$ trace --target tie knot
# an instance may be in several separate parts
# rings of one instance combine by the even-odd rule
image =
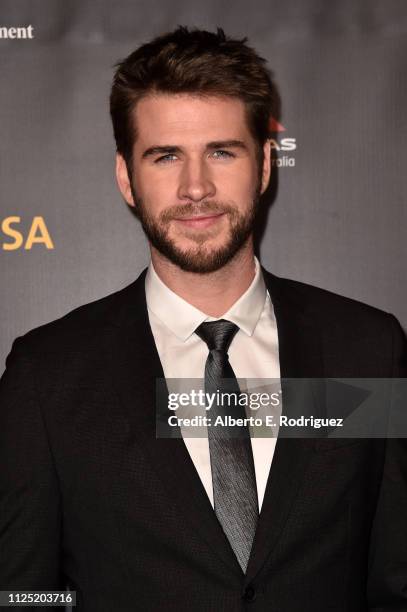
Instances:
[[[194,332],[207,344],[209,350],[219,350],[227,353],[229,347],[235,335],[239,329],[239,327],[233,323],[223,319],[216,321],[202,323]]]

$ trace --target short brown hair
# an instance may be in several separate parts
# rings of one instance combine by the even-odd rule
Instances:
[[[136,127],[132,119],[133,110],[139,100],[150,93],[190,93],[204,95],[218,95],[238,98],[245,103],[249,128],[258,146],[261,162],[263,145],[270,136],[270,119],[277,96],[270,72],[266,66],[266,60],[258,55],[255,50],[246,44],[247,38],[239,40],[227,37],[222,29],[218,28],[216,33],[180,26],[173,31],[160,36],[141,46],[123,60],[117,63],[110,98],[110,110],[117,150],[123,157],[130,172],[133,146],[136,136]]]

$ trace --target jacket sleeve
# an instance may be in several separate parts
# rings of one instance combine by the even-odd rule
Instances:
[[[368,590],[369,611],[374,612],[407,612],[407,438],[386,439],[386,446],[381,487],[371,537]],[[393,343],[393,366],[392,373],[394,378],[407,378],[407,343],[406,338],[399,324],[395,318],[391,317]],[[407,402],[405,407],[405,419],[407,419]]]
[[[6,369],[0,381],[0,590],[52,590],[60,587],[60,560],[61,508],[58,480],[36,389],[36,379],[32,360],[28,355],[24,338],[16,338],[6,361]]]

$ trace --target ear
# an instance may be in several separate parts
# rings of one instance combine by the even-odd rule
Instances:
[[[267,139],[264,145],[263,150],[264,161],[263,162],[262,176],[261,195],[265,192],[268,186],[270,178],[271,172],[271,146],[270,139]]]
[[[116,178],[119,189],[124,199],[129,206],[135,206],[135,205],[131,190],[130,181],[125,161],[121,154],[117,153],[116,156]]]

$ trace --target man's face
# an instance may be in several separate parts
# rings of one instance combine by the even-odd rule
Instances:
[[[262,168],[258,167],[255,142],[248,128],[243,101],[219,96],[199,97],[188,94],[157,94],[147,96],[139,101],[134,112],[137,135],[133,150],[133,161],[131,182],[122,156],[117,155],[117,177],[120,190],[128,204],[135,207],[147,236],[154,248],[173,263],[186,271],[202,273],[211,272],[224,266],[246,242],[251,234],[259,196],[267,187],[270,170],[270,148],[267,142],[264,148],[265,161]]]

